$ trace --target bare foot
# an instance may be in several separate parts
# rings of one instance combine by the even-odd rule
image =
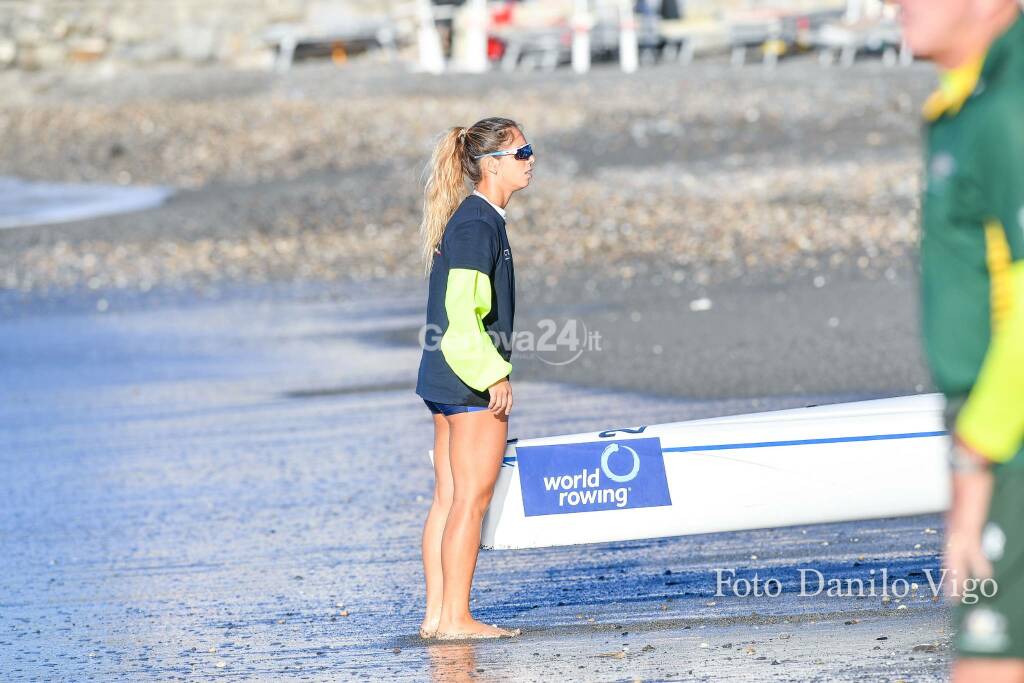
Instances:
[[[419,634],[421,638],[426,639],[433,638],[437,633],[440,617],[439,615],[434,617],[425,617],[419,629]]]
[[[473,619],[463,623],[439,626],[435,636],[438,640],[458,640],[504,638],[514,637],[521,634],[521,629],[507,629],[501,628],[496,625],[489,625]]]
[[[437,635],[437,621],[429,622],[427,620],[423,620],[423,624],[420,625],[420,638],[426,639],[431,638]]]

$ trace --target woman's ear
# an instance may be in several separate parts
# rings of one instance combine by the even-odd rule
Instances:
[[[497,174],[499,167],[499,162],[497,157],[487,157],[488,167],[488,171],[492,174]]]

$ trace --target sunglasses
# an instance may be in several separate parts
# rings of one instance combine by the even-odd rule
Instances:
[[[515,160],[528,160],[533,155],[532,144],[527,144],[515,150],[507,150],[494,152],[475,156],[474,159],[478,159],[489,156],[501,156],[514,155]]]

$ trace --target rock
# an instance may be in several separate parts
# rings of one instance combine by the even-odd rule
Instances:
[[[13,41],[8,39],[0,38],[0,67],[7,67],[15,63],[17,56],[17,44]]]
[[[699,298],[701,299],[696,299],[690,302],[689,307],[691,311],[695,312],[710,311],[713,305],[710,299],[706,298]],[[751,557],[751,559],[756,559],[756,555]]]
[[[177,32],[177,47],[179,56],[183,59],[194,62],[206,62],[212,60],[215,55],[217,34],[216,30],[212,27],[203,25],[185,25]]]
[[[119,43],[141,43],[146,37],[146,33],[139,21],[127,13],[114,13],[109,19],[106,26],[107,34],[112,41]]]
[[[70,42],[69,45],[68,58],[73,62],[92,62],[98,60],[106,53],[108,45],[105,39],[98,37],[82,37]]]
[[[35,48],[34,55],[37,66],[44,69],[52,69],[60,66],[66,61],[67,55],[67,48],[61,44],[48,44],[39,45]]]
[[[13,38],[16,43],[23,46],[38,46],[44,42],[44,35],[38,24],[34,23],[17,24],[13,32]]]
[[[142,64],[147,64],[174,59],[178,53],[175,42],[167,40],[154,40],[148,42],[136,44],[115,45],[112,49],[114,54],[119,58],[131,62],[136,62]]]

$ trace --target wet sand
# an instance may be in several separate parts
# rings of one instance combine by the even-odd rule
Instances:
[[[0,355],[10,360],[2,380],[3,496],[9,503],[0,532],[8,542],[0,559],[1,637],[7,680],[177,680],[220,677],[241,680],[458,680],[468,670],[474,680],[676,680],[701,679],[862,680],[870,678],[942,679],[948,658],[945,608],[923,590],[901,601],[798,595],[796,571],[815,567],[826,576],[865,578],[882,567],[923,587],[922,571],[936,567],[940,544],[937,517],[883,520],[614,544],[481,554],[473,606],[480,618],[525,629],[518,640],[469,645],[426,645],[415,637],[423,601],[418,550],[419,531],[430,497],[430,418],[407,384],[419,358],[415,346],[376,341],[406,328],[421,316],[418,293],[312,286],[227,289],[219,299],[178,292],[151,292],[145,297],[110,294],[101,313],[96,292],[26,304],[8,296]],[[519,403],[511,433],[523,437],[801,405],[831,398],[807,394],[697,401],[523,379],[515,384]],[[786,587],[782,598],[715,597],[715,567],[779,577]]]

